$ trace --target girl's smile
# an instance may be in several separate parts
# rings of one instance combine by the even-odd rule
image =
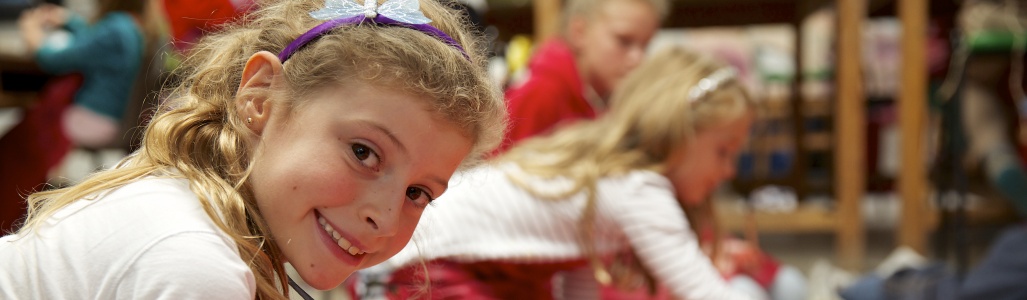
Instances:
[[[317,216],[317,225],[314,230],[319,232],[321,236],[321,240],[325,243],[326,248],[334,255],[345,263],[355,266],[359,266],[361,261],[364,259],[366,253],[360,245],[360,243],[354,242],[355,240],[351,235],[343,233],[339,230],[335,229],[333,225],[325,219],[315,210],[315,216]]]

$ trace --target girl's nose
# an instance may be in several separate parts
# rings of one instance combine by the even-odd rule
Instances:
[[[380,199],[372,199],[370,204],[364,207],[361,216],[374,234],[378,236],[391,236],[396,234],[398,230],[398,225],[405,197],[402,193],[382,193]]]

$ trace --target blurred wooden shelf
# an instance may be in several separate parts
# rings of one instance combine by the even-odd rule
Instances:
[[[807,151],[826,151],[832,149],[834,144],[833,140],[834,136],[831,132],[812,132],[811,133],[807,133],[804,137],[805,146]]]
[[[784,212],[757,212],[752,216],[755,220],[758,232],[775,234],[786,233],[831,233],[840,225],[836,214],[833,209],[817,205],[801,205],[796,211]],[[966,226],[984,226],[998,224],[1009,224],[1017,222],[1019,218],[1011,204],[1001,199],[984,199],[983,201],[967,208],[966,215]],[[717,201],[717,219],[724,230],[737,233],[744,232],[747,220],[750,216],[739,206],[744,205],[737,201]],[[925,215],[923,221],[926,230],[930,232],[939,230],[941,212],[935,206],[925,210],[931,213]],[[897,229],[899,220],[895,220]]]
[[[833,233],[839,225],[836,213],[829,209],[804,204],[794,211],[788,212],[756,212],[754,216],[758,232],[763,233]],[[725,230],[729,230],[733,232],[743,232],[748,215],[732,204],[718,206],[717,210],[718,220]]]

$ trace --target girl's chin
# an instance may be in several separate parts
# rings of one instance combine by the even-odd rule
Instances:
[[[697,197],[693,196],[683,195],[683,196],[679,198],[679,203],[684,206],[687,207],[695,207],[700,206],[703,202],[702,197]]]
[[[309,286],[317,290],[330,290],[338,287],[348,278],[354,274],[350,273],[344,277],[340,280],[329,280],[313,282],[306,282]],[[308,293],[312,291],[307,290]]]
[[[694,201],[685,201],[684,204],[687,207],[693,208],[701,206],[702,202],[703,201],[696,201],[692,200]]]

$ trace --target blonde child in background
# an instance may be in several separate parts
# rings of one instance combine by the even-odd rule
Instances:
[[[506,92],[506,97],[511,119],[510,129],[501,149],[506,149],[520,141],[535,135],[546,133],[558,126],[569,124],[581,119],[594,119],[606,110],[608,99],[614,88],[627,74],[641,63],[650,41],[657,31],[669,8],[668,0],[567,0],[564,6],[564,15],[560,30],[556,36],[545,41],[536,49],[529,62],[526,78],[519,82],[514,82]]]
[[[666,287],[676,299],[747,299],[761,296],[744,294],[732,289],[701,249],[683,209],[703,203],[719,184],[735,175],[735,157],[745,143],[753,117],[753,103],[728,66],[679,48],[673,48],[657,53],[624,80],[611,99],[612,109],[596,120],[582,121],[546,136],[529,139],[487,165],[457,174],[450,182],[450,189],[426,214],[410,245],[379,268],[395,268],[386,286],[389,298],[550,299],[600,299],[600,285],[615,285],[633,289],[646,285]],[[554,277],[562,284],[552,287]]]
[[[448,179],[457,169],[470,165],[499,142],[504,124],[504,104],[487,77],[477,37],[467,33],[463,17],[435,1],[389,0],[384,3],[310,0],[258,2],[254,12],[227,28],[202,39],[179,70],[181,81],[146,129],[142,147],[114,169],[101,172],[72,187],[30,195],[30,215],[18,233],[0,238],[0,298],[19,299],[125,298],[130,299],[287,299],[290,283],[282,264],[289,262],[307,284],[319,289],[333,288],[357,270],[386,260],[406,245],[425,206],[445,191]]]

